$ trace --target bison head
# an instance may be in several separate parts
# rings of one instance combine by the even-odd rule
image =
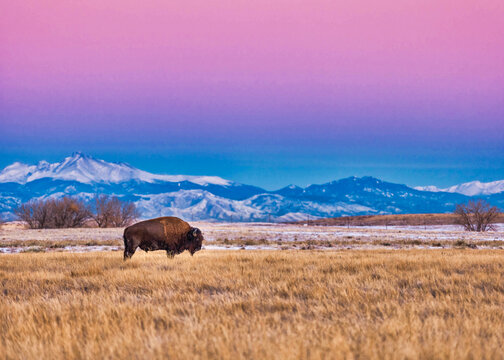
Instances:
[[[202,246],[202,243],[204,239],[201,231],[197,228],[191,228],[187,235],[187,248],[193,256],[195,252],[200,250]]]

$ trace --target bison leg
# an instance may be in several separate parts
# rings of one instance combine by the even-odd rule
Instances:
[[[124,255],[123,259],[126,260],[131,258],[135,252],[138,245],[134,245],[137,243],[131,239],[130,239],[125,236],[124,237]]]
[[[124,254],[124,260],[126,260],[132,257],[136,250],[136,248],[133,248],[125,247]]]
[[[122,259],[126,260],[131,258],[135,252],[135,250],[130,251],[129,252],[126,248],[124,252],[124,258]]]
[[[167,250],[167,257],[171,259],[174,258],[175,254],[175,251],[171,250]]]

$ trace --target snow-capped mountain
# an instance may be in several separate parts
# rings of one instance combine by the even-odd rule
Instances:
[[[41,161],[36,165],[29,165],[17,162],[7,167],[0,172],[0,183],[13,182],[23,184],[44,178],[49,178],[55,180],[64,180],[75,181],[86,184],[99,183],[121,183],[134,180],[136,181],[149,183],[160,182],[181,182],[186,181],[201,185],[232,185],[231,181],[214,176],[157,175],[133,167],[125,163],[113,163],[91,157],[79,152],[75,152],[69,157],[65,158],[62,162],[52,163]]]
[[[504,192],[504,180],[497,181],[484,183],[478,181],[474,181],[452,186],[447,188],[440,188],[433,186],[415,187],[416,190],[424,191],[437,192],[442,192],[457,193],[469,196],[490,195],[499,193]]]
[[[325,216],[352,215],[374,213],[379,212],[368,207],[340,202],[332,204],[323,204],[311,201],[291,199],[275,194],[260,194],[244,200],[235,200],[223,198],[204,190],[181,190],[183,191],[153,195],[144,195],[136,204],[143,215],[147,217],[154,217],[162,214],[181,217],[187,219],[217,220],[226,221],[268,221],[273,220],[280,221],[301,220],[306,219],[309,214],[312,219]]]
[[[434,188],[413,189],[405,185],[390,183],[371,177],[351,177],[322,184],[311,185],[304,188],[293,185],[274,191],[268,191],[255,186],[237,183],[214,176],[159,175],[143,171],[125,163],[112,163],[94,158],[81,153],[76,153],[60,162],[52,163],[42,161],[35,165],[15,163],[0,171],[0,215],[12,219],[14,209],[20,204],[34,198],[73,196],[89,201],[97,194],[112,194],[135,203],[144,218],[168,215],[178,216],[188,220],[233,221],[290,221],[311,218],[374,214],[452,212],[456,204],[467,201],[470,197],[456,192]],[[504,192],[492,195],[483,195],[487,200],[500,207],[504,204]],[[483,184],[474,182],[479,189],[485,187],[487,194],[497,190],[499,182]]]

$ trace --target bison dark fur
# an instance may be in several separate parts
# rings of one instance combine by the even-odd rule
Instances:
[[[197,228],[191,227],[187,222],[175,217],[163,217],[140,222],[128,227],[124,231],[124,260],[128,259],[132,257],[138,247],[144,251],[165,250],[170,258],[188,249],[192,256],[197,251],[201,249],[203,238],[202,232]]]

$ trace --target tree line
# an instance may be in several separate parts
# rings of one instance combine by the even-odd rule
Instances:
[[[102,228],[111,227],[123,227],[129,225],[141,216],[134,203],[129,201],[124,201],[115,196],[103,195],[98,195],[89,203],[77,198],[70,197],[42,199],[34,199],[22,204],[15,209],[15,215],[21,220],[27,223],[30,228],[35,229],[60,228],[69,228],[82,227],[93,223]]]

